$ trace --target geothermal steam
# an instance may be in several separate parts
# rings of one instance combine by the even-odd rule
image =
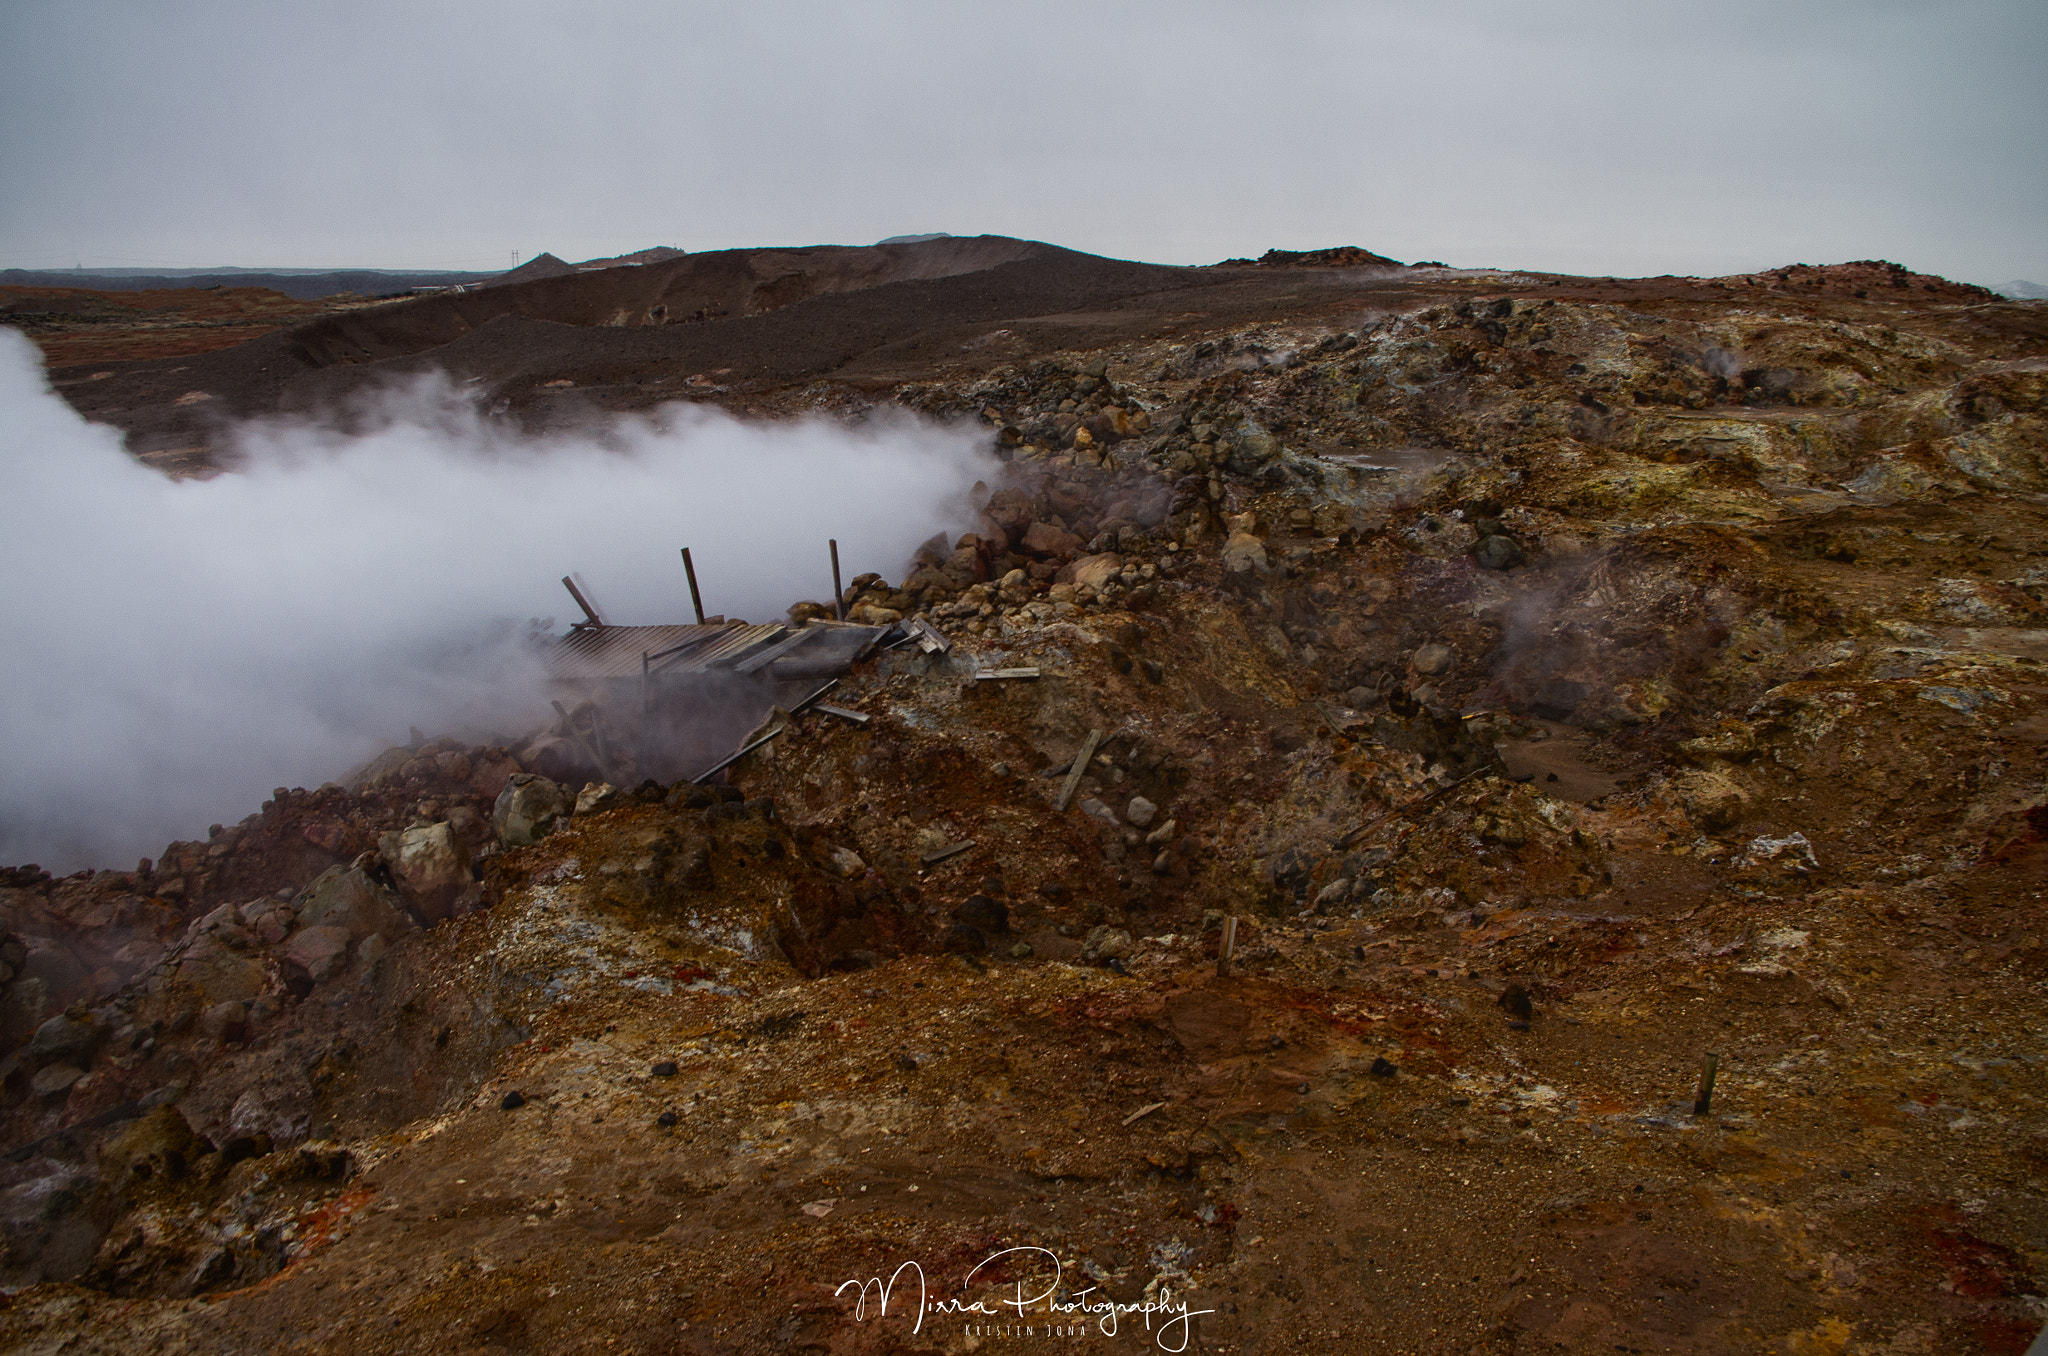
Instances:
[[[251,423],[234,434],[240,469],[207,481],[172,481],[130,459],[116,430],[86,423],[48,387],[31,344],[0,330],[0,498],[8,512],[0,544],[0,622],[0,863],[118,866],[250,810],[276,785],[316,785],[368,757],[408,728],[519,731],[547,710],[523,636],[529,618],[579,615],[557,580],[575,570],[610,623],[689,621],[679,546],[692,546],[709,611],[768,621],[796,598],[830,596],[826,538],[837,537],[848,577],[872,569],[896,578],[919,541],[962,520],[970,486],[993,467],[969,432],[903,419],[855,431],[821,421],[763,425],[683,406],[539,438],[494,425],[438,378],[386,396],[346,433],[307,424]]]

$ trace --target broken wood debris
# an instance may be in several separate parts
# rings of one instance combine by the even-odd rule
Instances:
[[[1090,732],[1071,766],[1055,805],[1056,811],[1064,812],[1079,786],[1081,778],[1103,737],[1103,732],[1097,728]]]
[[[922,617],[912,617],[905,624],[907,631],[925,653],[942,653],[951,649],[951,640]]]
[[[1126,1117],[1121,1123],[1123,1127],[1128,1127],[1143,1118],[1170,1105],[1168,1101],[1159,1101],[1143,1107]]]
[[[1372,831],[1388,821],[1406,816],[1429,805],[1469,782],[1483,775],[1505,770],[1493,763],[1489,763],[1428,794],[1400,806],[1388,810],[1348,832],[1337,840],[1336,847],[1340,850],[1348,849],[1364,839]]]
[[[975,682],[991,681],[1037,679],[1041,676],[1040,668],[1033,666],[1010,668],[977,670],[974,675]]]
[[[964,840],[922,855],[920,859],[923,865],[931,866],[971,849],[975,844],[970,840]]]
[[[815,708],[818,712],[845,720],[858,725],[865,725],[871,721],[871,715],[828,704],[818,703]]]
[[[1219,940],[1217,971],[1218,978],[1226,978],[1230,976],[1235,949],[1238,918],[1233,915],[1225,918]]]

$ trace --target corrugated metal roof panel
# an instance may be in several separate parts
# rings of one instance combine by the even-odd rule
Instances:
[[[736,624],[586,627],[571,632],[545,652],[550,677],[563,680],[591,680],[640,677],[644,653],[659,656],[653,663],[658,672],[677,672],[713,666],[722,658],[736,657],[783,632],[784,626],[774,623],[755,625]]]
[[[659,676],[726,668],[747,672],[779,660],[781,652],[808,659],[815,653],[820,662],[848,667],[884,629],[815,621],[792,636],[781,623],[586,627],[571,632],[547,651],[546,660],[552,679],[580,681],[641,677],[643,654],[652,656],[651,671]]]

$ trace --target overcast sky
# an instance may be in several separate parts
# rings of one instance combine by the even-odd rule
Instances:
[[[2048,3],[1878,0],[1269,3],[889,3],[885,0],[523,3],[3,0],[0,20],[0,266],[345,266],[495,269],[544,249],[574,260],[665,244],[689,248],[861,242],[912,232],[1005,233],[1123,257],[1192,264],[1283,248],[1355,244],[1400,258],[1602,274],[1725,273],[1785,263],[1883,257],[1969,281],[2048,280]]]

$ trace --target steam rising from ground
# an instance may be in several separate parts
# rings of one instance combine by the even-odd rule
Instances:
[[[520,731],[548,709],[521,637],[528,618],[580,616],[557,580],[575,570],[611,623],[690,621],[678,547],[692,546],[709,612],[770,621],[798,597],[829,598],[828,536],[838,538],[847,577],[872,569],[897,579],[918,542],[962,521],[969,487],[994,467],[967,432],[904,419],[853,432],[832,423],[750,424],[685,406],[642,418],[613,417],[588,430],[533,438],[491,423],[438,378],[388,396],[344,433],[303,424],[253,423],[235,433],[242,468],[207,481],[172,481],[129,458],[115,429],[88,424],[48,388],[31,344],[0,329],[0,624],[0,862],[127,867],[173,840],[243,816],[277,785],[319,785],[405,735],[406,728]]]

